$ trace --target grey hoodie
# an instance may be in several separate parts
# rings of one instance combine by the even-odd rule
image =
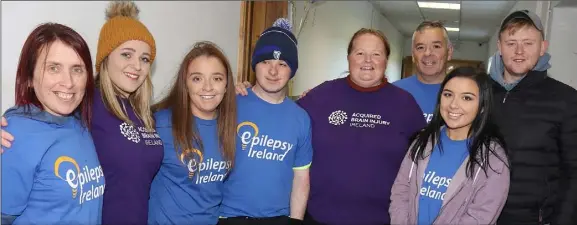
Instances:
[[[490,167],[485,174],[480,167],[477,168],[472,178],[466,178],[466,171],[468,158],[466,158],[454,176],[445,194],[445,197],[439,214],[433,224],[446,225],[465,225],[474,224],[476,225],[495,224],[506,201],[508,194],[510,174],[509,169],[506,165],[494,155],[490,155],[489,159],[490,163]],[[391,224],[417,224],[418,216],[419,191],[432,148],[430,141],[425,150],[425,159],[421,160],[416,164],[410,157],[410,150],[406,155],[402,163],[392,188],[391,193],[391,203],[389,209],[391,220]],[[505,159],[505,151],[499,146],[493,145],[495,151],[503,159]]]
[[[503,78],[504,70],[505,70],[504,65],[501,54],[498,50],[493,56],[491,61],[490,68],[490,74],[491,78],[502,86],[508,91],[512,90],[523,78],[519,79],[517,82],[511,83],[506,83]],[[540,57],[536,65],[532,70],[537,71],[544,71],[550,68],[552,66],[548,63],[551,57],[550,54],[546,53]]]
[[[44,122],[49,124],[62,125],[66,123],[72,117],[61,117],[55,116],[37,107],[32,104],[21,106],[15,106],[8,109],[3,116],[7,118],[11,116],[19,116],[38,121]],[[77,113],[73,116],[78,117]]]
[[[58,126],[64,125],[72,117],[58,117],[51,114],[31,104],[21,106],[15,106],[8,109],[3,116],[7,118],[14,116],[18,116],[26,118],[51,124]],[[10,215],[2,213],[0,219],[2,225],[8,225],[13,224],[11,223],[18,217],[14,215]]]

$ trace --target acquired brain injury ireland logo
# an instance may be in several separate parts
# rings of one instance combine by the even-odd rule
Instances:
[[[341,125],[345,123],[348,118],[346,112],[345,112],[341,110],[338,110],[331,113],[328,118],[330,124],[337,125]]]
[[[139,143],[140,141],[140,135],[136,129],[132,125],[125,122],[119,125],[119,126],[121,134],[129,140],[135,142],[135,143]]]

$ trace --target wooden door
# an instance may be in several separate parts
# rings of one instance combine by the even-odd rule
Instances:
[[[471,67],[476,68],[480,71],[478,72],[485,72],[483,68],[484,67],[484,63],[482,61],[468,60],[463,60],[455,59],[457,60],[452,60],[448,62],[447,63],[447,68],[446,73],[449,73],[454,69],[458,67]]]
[[[402,64],[403,62],[402,69],[402,74],[401,79],[404,78],[408,77],[416,73],[416,69],[415,66],[412,61],[412,56],[407,56],[403,59]]]

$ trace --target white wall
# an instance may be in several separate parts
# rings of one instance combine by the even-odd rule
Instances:
[[[210,2],[194,1],[139,1],[135,3],[140,7],[140,20],[146,25],[156,39],[157,57],[153,65],[153,81],[155,98],[159,97],[172,80],[176,73],[181,60],[196,41],[209,40],[218,44],[228,57],[232,67],[232,71],[236,72],[240,10],[240,1],[223,2],[217,1]],[[89,45],[93,61],[95,57],[99,31],[105,21],[104,13],[108,2],[25,2],[2,2],[2,103],[1,107],[2,113],[14,104],[14,93],[15,75],[19,56],[23,43],[31,31],[39,24],[45,22],[56,22],[64,24],[74,29],[83,36]]]
[[[468,60],[472,60],[485,61],[488,53],[488,45],[485,43],[479,46],[479,42],[471,41],[459,41],[458,47],[454,48],[453,59]],[[405,39],[404,46],[404,56],[411,56],[412,37],[410,37]]]
[[[561,7],[559,8],[554,8],[552,15],[552,23],[549,44],[549,52],[552,56],[550,61],[552,68],[548,70],[550,76],[577,89],[577,79],[575,71],[577,71],[577,26],[575,22],[577,19],[577,7]]]
[[[311,10],[298,40],[299,44],[299,69],[294,79],[292,95],[297,95],[327,80],[331,80],[343,76],[344,72],[348,70],[347,55],[346,50],[351,37],[358,30],[362,27],[379,29],[384,32],[388,39],[392,48],[386,73],[390,82],[400,79],[402,64],[402,47],[404,38],[372,4],[366,1],[320,1],[316,7]],[[298,24],[304,13],[304,1],[296,1],[296,9],[293,13],[295,20],[294,28],[298,28]]]
[[[388,61],[386,72],[387,79],[391,82],[401,79],[403,54],[403,46],[405,37],[392,25],[388,19],[377,10],[375,7],[373,13],[373,21],[371,27],[381,30],[385,34],[388,39],[391,48],[391,52]]]

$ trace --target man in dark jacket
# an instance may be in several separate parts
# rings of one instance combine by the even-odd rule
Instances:
[[[492,57],[490,73],[494,84],[494,105],[493,118],[503,134],[510,154],[511,166],[511,183],[507,202],[498,221],[499,224],[577,224],[577,90],[546,75],[551,56],[545,52],[549,44],[544,39],[543,27],[538,16],[531,12],[523,10],[514,12],[504,19],[499,32],[498,46],[500,50]]]

